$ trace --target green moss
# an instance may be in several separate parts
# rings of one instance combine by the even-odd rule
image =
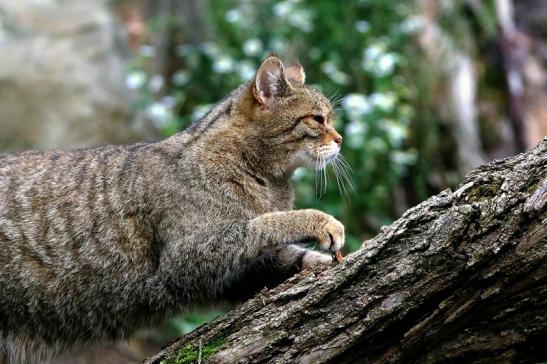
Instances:
[[[468,200],[471,202],[480,202],[493,197],[497,194],[501,187],[503,183],[503,179],[497,179],[489,183],[478,185],[470,189],[467,193]]]
[[[161,364],[190,364],[198,362],[199,354],[199,346],[191,343],[188,343],[181,349],[176,353],[161,362]],[[218,338],[202,346],[201,357],[202,362],[206,361],[210,357],[221,349],[224,344],[224,338]]]
[[[386,264],[385,260],[379,260],[375,262],[374,265],[376,265],[378,267],[383,268]]]

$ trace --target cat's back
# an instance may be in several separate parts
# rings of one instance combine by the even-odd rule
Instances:
[[[12,213],[16,210],[22,211],[32,207],[36,210],[41,206],[48,206],[70,201],[74,202],[85,198],[94,199],[98,196],[92,196],[105,189],[114,187],[116,173],[120,173],[123,165],[129,154],[126,148],[117,146],[104,146],[92,148],[69,150],[45,151],[35,151],[0,155],[0,208],[0,214]]]
[[[142,191],[137,190],[139,185],[162,178],[161,170],[166,174],[170,173],[169,166],[174,167],[173,156],[169,156],[159,148],[157,143],[141,143],[126,146],[106,145],[80,149],[24,152],[16,154],[0,154],[0,193],[5,199],[11,197],[15,199],[26,197],[40,197],[45,204],[53,202],[55,198],[65,198],[81,199],[86,196],[90,199],[99,199],[103,193],[115,192],[123,199]],[[181,153],[175,157],[182,159],[185,154]]]
[[[62,276],[72,269],[74,264],[83,266],[86,260],[98,265],[108,262],[118,263],[118,259],[109,258],[123,256],[123,250],[129,255],[142,254],[137,245],[149,240],[152,233],[145,223],[151,223],[142,218],[146,215],[146,184],[142,173],[144,156],[140,151],[148,148],[146,143],[130,146],[104,146],[84,149],[57,151],[27,152],[10,155],[0,155],[0,242],[2,249],[0,264],[4,263],[4,274],[10,266],[27,266],[31,269],[43,267]]]

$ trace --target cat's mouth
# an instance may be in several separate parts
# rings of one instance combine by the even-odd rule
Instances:
[[[315,170],[319,170],[323,169],[334,160],[335,160],[339,153],[339,150],[327,150],[329,151],[322,152],[320,151],[317,158],[316,166]]]
[[[338,146],[327,145],[320,147],[316,150],[300,150],[296,155],[296,164],[300,166],[304,166],[317,171],[324,169],[328,165],[336,159],[339,154],[340,149]]]
[[[335,143],[331,143],[320,147],[317,151],[315,166],[315,170],[320,170],[324,169],[327,165],[335,160],[338,155],[340,151],[339,146]]]

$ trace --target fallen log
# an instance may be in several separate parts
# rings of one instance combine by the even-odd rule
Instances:
[[[446,190],[411,209],[373,239],[364,242],[360,250],[348,256],[343,263],[323,272],[304,271],[271,290],[265,290],[222,317],[181,338],[144,363],[186,363],[195,362],[220,363],[389,363],[535,362],[547,360],[547,139],[526,153],[482,166],[469,174],[455,191]]]

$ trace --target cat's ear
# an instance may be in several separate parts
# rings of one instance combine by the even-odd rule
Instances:
[[[286,73],[287,77],[291,83],[295,85],[300,86],[304,85],[306,76],[304,71],[303,68],[299,62],[297,62],[292,65],[286,69]]]
[[[270,56],[262,63],[257,72],[253,88],[253,93],[256,100],[261,104],[267,107],[271,106],[275,98],[282,97],[288,93],[291,89],[282,61],[278,58],[274,56]]]

